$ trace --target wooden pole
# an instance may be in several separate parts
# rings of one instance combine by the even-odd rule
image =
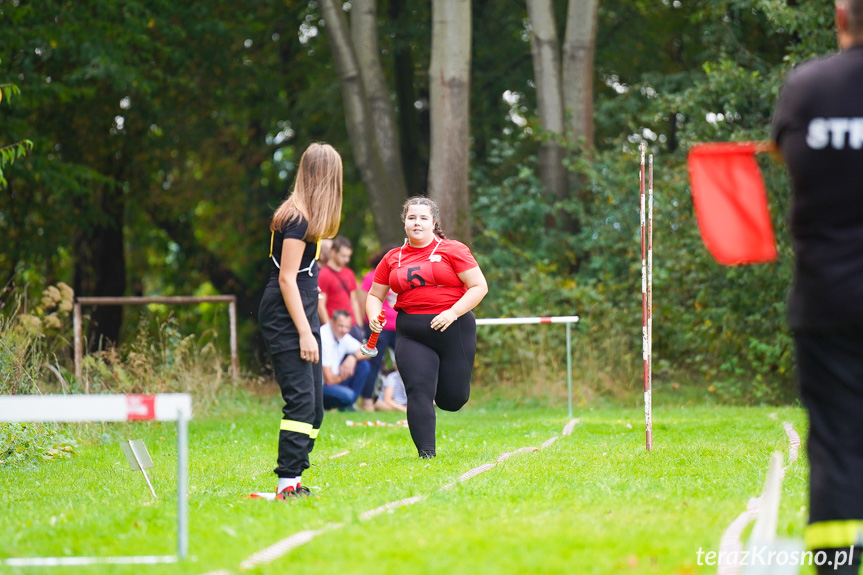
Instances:
[[[231,358],[231,364],[232,376],[235,381],[239,381],[239,366],[237,348],[237,330],[236,325],[237,321],[236,300],[236,296],[230,296],[233,298],[229,303],[230,342]]]
[[[73,322],[74,344],[74,368],[76,378],[82,378],[82,329],[81,304],[76,300],[73,305]],[[89,393],[88,384],[85,382],[85,393]]]

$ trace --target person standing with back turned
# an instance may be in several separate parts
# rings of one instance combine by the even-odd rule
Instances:
[[[815,552],[825,551],[817,573],[857,574],[860,567],[860,547],[863,542],[863,171],[863,0],[839,0],[835,12],[840,54],[804,63],[790,73],[780,93],[773,120],[772,136],[790,173],[793,192],[789,221],[795,257],[795,271],[788,304],[789,324],[794,336],[800,394],[810,419],[807,449],[810,466],[809,524],[805,535],[807,548]],[[847,554],[854,545],[852,564],[839,565],[843,553]]]
[[[323,419],[322,367],[320,363],[320,321],[318,313],[318,258],[321,239],[334,236],[338,231],[342,202],[342,161],[336,150],[327,144],[310,144],[301,158],[292,194],[276,209],[271,222],[270,277],[260,303],[259,320],[285,405],[279,433],[277,466],[274,470],[278,477],[277,501],[309,494],[309,490],[300,483],[302,472],[309,467],[309,454],[312,450]]]
[[[436,423],[435,405],[447,411],[457,411],[468,401],[473,364],[476,350],[476,324],[472,311],[488,292],[486,279],[468,247],[458,241],[446,239],[440,227],[438,206],[426,197],[412,197],[403,205],[402,216],[407,237],[403,246],[389,251],[378,265],[366,302],[366,311],[371,331],[379,333],[384,326],[377,320],[390,287],[397,295],[395,307],[397,311],[395,356],[407,392],[407,416],[410,432],[420,458],[436,457],[435,429]]]

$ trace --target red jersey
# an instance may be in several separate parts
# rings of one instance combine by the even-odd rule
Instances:
[[[337,272],[327,265],[321,267],[318,278],[320,290],[327,296],[326,303],[327,314],[330,316],[336,311],[341,309],[348,312],[352,325],[355,323],[354,312],[351,295],[357,288],[357,282],[353,271],[348,268],[344,267],[338,272]]]
[[[438,242],[437,238],[424,248],[414,248],[407,244],[403,247],[394,249],[387,253],[375,270],[374,282],[389,286],[398,295],[394,309],[413,314],[438,314],[452,307],[464,294],[467,290],[457,274],[479,266],[468,248],[459,241],[445,239]]]

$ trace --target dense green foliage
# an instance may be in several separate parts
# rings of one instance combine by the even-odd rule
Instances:
[[[761,490],[771,452],[790,453],[783,422],[789,421],[800,434],[805,433],[804,412],[794,408],[664,407],[656,410],[654,452],[646,454],[640,409],[583,410],[570,436],[560,436],[568,421],[565,412],[547,408],[519,409],[501,404],[473,403],[461,413],[439,415],[438,458],[429,462],[417,459],[407,430],[400,427],[349,427],[345,422],[358,414],[328,413],[304,478],[315,498],[279,504],[247,499],[250,492],[273,490],[278,404],[274,399],[223,397],[216,411],[197,412],[190,424],[190,560],[181,564],[149,567],[154,574],[242,572],[241,563],[262,550],[302,531],[324,531],[270,563],[262,563],[248,570],[260,574],[281,573],[519,573],[648,574],[715,573],[716,568],[698,564],[697,550],[717,550],[724,531]],[[78,446],[76,457],[30,470],[0,465],[0,483],[8,504],[0,518],[0,558],[76,555],[97,556],[172,554],[175,549],[175,431],[171,423],[97,425],[80,433],[97,437]],[[789,465],[784,480],[778,527],[779,535],[800,539],[806,522],[806,463],[801,459]],[[156,465],[148,472],[159,499],[153,500],[140,474],[129,470],[117,442],[142,437]],[[77,574],[140,573],[141,566],[104,565],[74,568]],[[414,496],[416,502],[367,518],[363,513]],[[470,470],[493,463],[494,467],[461,482],[457,479]],[[518,453],[500,463],[498,457],[522,448],[541,448]],[[382,413],[378,418],[392,423],[400,416]],[[30,569],[28,573],[51,573],[49,569]]]
[[[71,458],[77,445],[77,441],[69,437],[65,432],[54,425],[39,424],[0,423],[0,466],[6,466],[12,468],[32,467],[35,462],[42,461],[50,461]]]
[[[497,142],[486,164],[476,167],[474,213],[481,233],[476,235],[477,250],[495,286],[481,309],[486,316],[509,315],[537,310],[550,314],[581,314],[577,357],[593,392],[619,392],[639,380],[641,368],[641,279],[639,230],[638,145],[644,141],[655,158],[654,301],[654,377],[660,384],[693,385],[731,401],[757,402],[793,399],[792,347],[785,316],[785,299],[791,276],[792,257],[785,219],[790,191],[783,168],[771,158],[762,161],[780,256],[774,264],[731,268],[716,265],[702,245],[694,216],[685,161],[689,145],[699,141],[768,140],[771,113],[783,76],[792,65],[811,56],[836,50],[830,2],[815,2],[786,7],[781,3],[717,1],[702,3],[640,2],[601,2],[597,60],[597,149],[591,158],[574,161],[571,167],[589,182],[588,189],[568,202],[548,204],[536,175],[533,139],[519,131]],[[546,226],[550,216],[569,211],[584,224],[578,237],[567,237]],[[505,336],[481,343],[486,352],[503,348],[518,354],[517,342],[509,345]]]
[[[7,184],[4,174],[3,169],[12,164],[18,159],[24,157],[28,151],[32,149],[33,145],[32,141],[26,139],[15,142],[0,142],[0,189],[5,188]],[[0,105],[4,102],[9,103],[13,97],[20,95],[20,90],[17,85],[9,83],[0,83]]]
[[[33,140],[33,150],[4,171],[10,186],[0,197],[0,281],[5,288],[1,313],[9,317],[14,299],[64,280],[80,295],[235,293],[238,297],[244,365],[255,366],[260,349],[254,317],[266,272],[266,221],[292,180],[298,152],[311,140],[330,140],[347,161],[343,232],[356,246],[353,267],[362,272],[367,254],[377,247],[364,192],[351,162],[335,71],[315,2],[250,0],[184,3],[116,0],[94,7],[84,3],[21,1],[0,5],[0,83],[13,82],[21,88],[14,107],[0,106],[0,143]],[[783,311],[791,263],[784,217],[789,189],[780,166],[764,164],[781,257],[774,265],[721,269],[700,244],[688,190],[684,155],[692,142],[767,138],[770,115],[783,76],[795,62],[834,49],[831,2],[608,0],[600,2],[595,88],[596,147],[590,156],[572,154],[571,168],[586,184],[565,201],[549,202],[536,174],[536,147],[543,136],[536,120],[526,11],[521,4],[478,1],[475,8],[471,130],[473,139],[472,194],[476,252],[493,290],[477,312],[482,316],[580,314],[576,356],[585,402],[598,393],[637,398],[640,367],[640,318],[637,145],[646,140],[656,160],[654,352],[657,382],[693,386],[740,401],[774,401],[792,398],[792,357]],[[395,96],[410,191],[422,191],[427,171],[429,19],[427,2],[379,2],[382,63]],[[217,348],[226,348],[225,317],[211,307],[146,310],[86,309],[91,349],[105,336],[133,345],[159,336],[162,325],[175,325],[179,334],[210,332]],[[483,332],[478,374],[481,383],[559,377],[562,332],[536,334],[500,330]],[[567,213],[583,224],[578,236],[563,234],[550,223]],[[69,379],[69,347],[56,346],[49,360]]]

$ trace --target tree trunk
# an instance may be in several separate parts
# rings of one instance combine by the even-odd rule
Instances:
[[[320,0],[320,5],[340,82],[347,128],[357,166],[365,185],[379,240],[383,243],[398,242],[404,235],[399,213],[406,194],[399,192],[387,176],[384,161],[377,145],[377,139],[362,77],[353,47],[345,14],[335,0]]]
[[[399,112],[398,119],[403,167],[407,192],[407,196],[425,195],[427,185],[427,160],[421,152],[421,144],[427,144],[428,138],[427,132],[421,134],[420,125],[420,115],[415,107],[417,96],[414,83],[415,75],[415,67],[410,45],[399,37],[400,32],[397,31],[393,51],[393,62],[395,82],[396,101]],[[404,6],[404,0],[391,0],[389,4],[389,16],[392,23],[398,25]]]
[[[539,152],[540,178],[548,193],[561,200],[571,195],[582,196],[583,181],[579,174],[568,174],[563,162],[566,152],[563,143],[570,142],[589,152],[593,145],[593,68],[598,0],[568,0],[567,19],[561,58],[552,0],[526,0],[532,32],[532,51],[537,91],[538,111],[544,132]],[[553,214],[555,221],[548,223],[571,233],[577,233],[581,227],[579,221],[570,214]]]
[[[429,196],[439,205],[442,227],[449,236],[467,243],[471,242],[470,209],[468,180],[469,158],[469,106],[471,51],[471,0],[432,0],[432,49],[430,69],[431,143],[429,176]]]
[[[569,118],[568,134],[571,140],[581,144],[584,150],[591,150],[593,146],[593,79],[598,0],[569,0],[567,21],[563,51],[563,89],[565,109]]]
[[[125,209],[125,201],[122,190],[115,188],[103,191],[101,195],[101,213],[105,215],[105,221],[95,226],[87,233],[79,237],[76,247],[76,261],[74,273],[73,286],[76,296],[89,296],[104,297],[125,295],[126,283],[125,247],[123,228]],[[88,350],[93,351],[118,343],[122,326],[123,310],[122,306],[98,306],[93,309],[88,334]]]
[[[378,149],[382,159],[387,177],[392,187],[393,200],[406,199],[407,195],[401,153],[400,140],[396,124],[395,115],[389,91],[386,85],[380,60],[377,36],[377,21],[376,0],[354,0],[351,12],[351,29],[355,54],[371,112],[371,118]]]
[[[567,172],[563,162],[565,151],[563,145],[565,125],[561,72],[560,49],[552,0],[527,0],[527,8],[531,29],[531,48],[537,97],[538,113],[543,131],[539,152],[539,162],[540,180],[548,193],[559,199],[565,198],[568,192]]]

